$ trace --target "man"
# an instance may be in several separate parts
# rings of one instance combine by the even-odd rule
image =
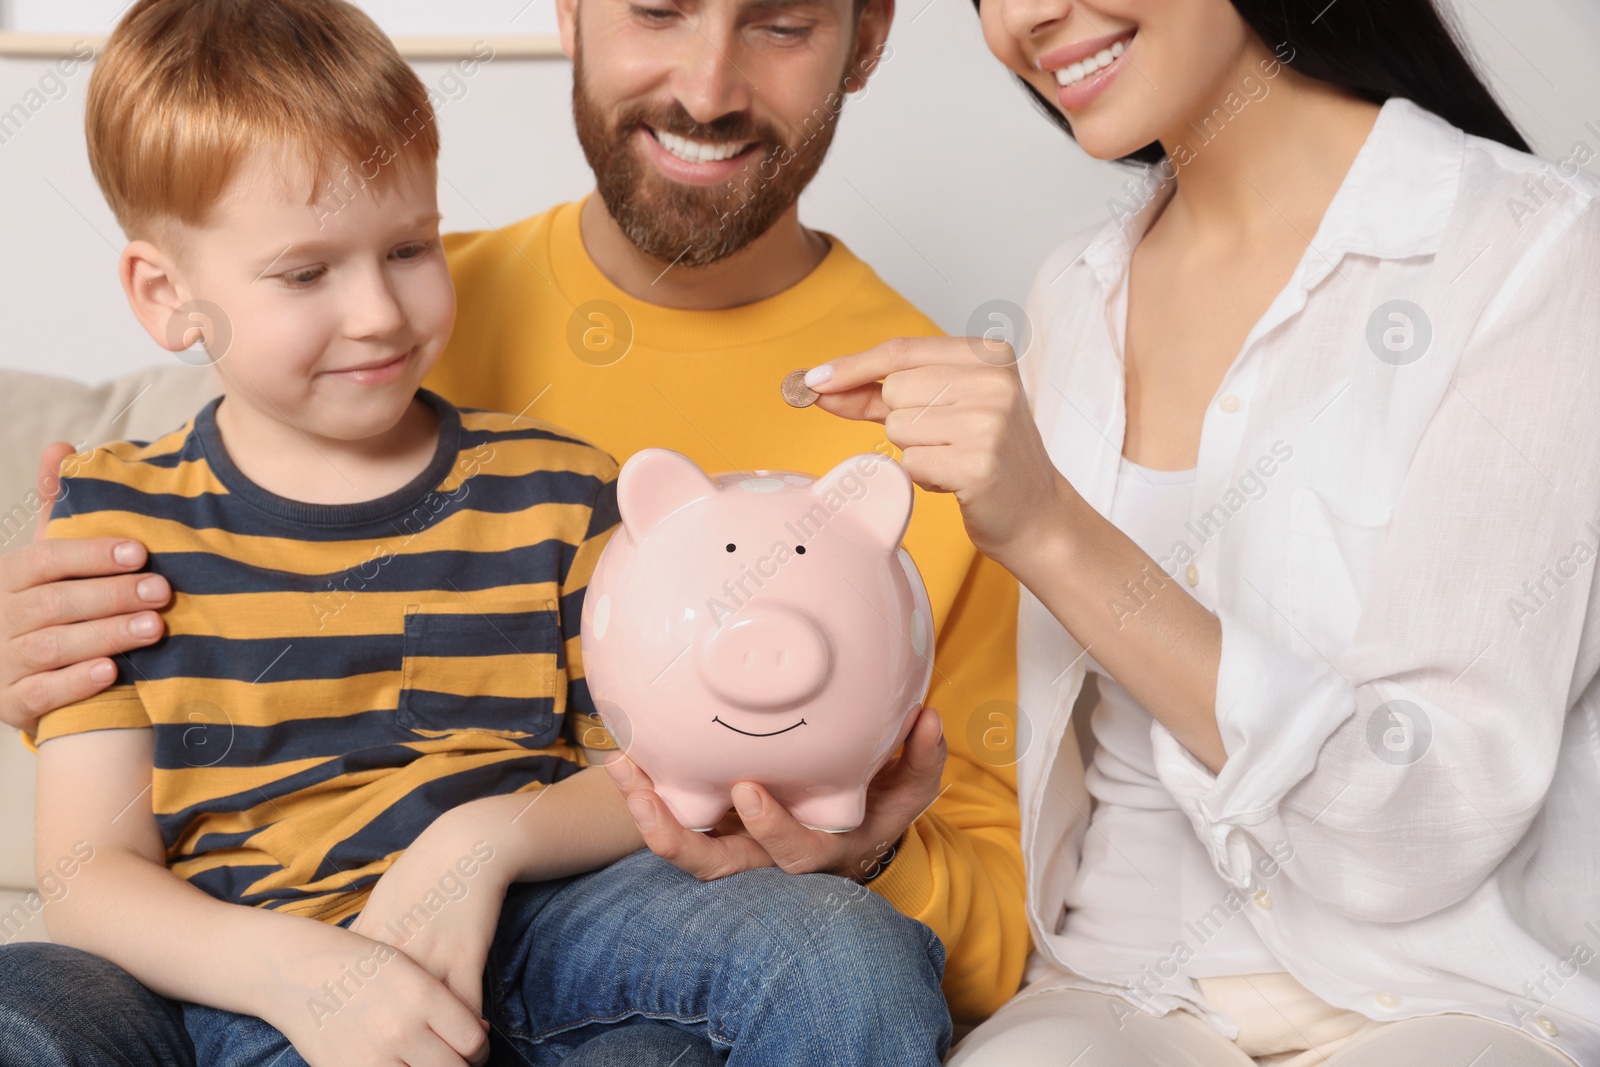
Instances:
[[[825,156],[846,94],[863,86],[883,53],[894,0],[557,0],[564,49],[574,62],[574,117],[599,193],[505,228],[445,238],[460,304],[456,333],[429,385],[456,403],[523,413],[569,427],[622,460],[642,447],[674,447],[710,471],[763,468],[823,472],[857,451],[891,451],[877,427],[783,404],[778,385],[786,373],[898,337],[939,332],[837,240],[801,225],[796,201]],[[919,490],[905,543],[927,582],[936,622],[936,666],[925,712],[900,759],[874,781],[866,823],[850,835],[810,832],[757,793],[711,835],[685,831],[628,763],[616,771],[651,849],[704,879],[773,863],[792,873],[825,872],[860,881],[941,936],[948,954],[944,986],[956,1022],[977,1022],[1016,990],[1028,948],[1014,780],[1005,731],[1015,713],[1015,579],[972,549],[953,496]],[[99,691],[108,656],[155,641],[168,591],[158,578],[152,601],[137,594],[144,549],[108,540],[35,543],[0,560],[0,719],[29,730],[40,714]],[[61,959],[59,949],[13,946],[0,953],[0,1024],[55,1032],[61,1045],[28,1062],[126,1063],[124,1049],[141,1041],[168,1061],[188,1062],[163,1002],[122,974],[122,984],[91,958]],[[72,997],[73,975],[91,974],[101,998]],[[601,1062],[602,1039],[585,1045],[570,1063]],[[658,1060],[669,1063],[685,1042],[673,1031]],[[56,446],[43,460],[52,475],[66,446]],[[646,1027],[614,1037],[649,1044]],[[637,1047],[630,1062],[652,1062]]]

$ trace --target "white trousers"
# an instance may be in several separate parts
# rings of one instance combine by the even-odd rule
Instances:
[[[1573,1067],[1569,1057],[1528,1034],[1476,1016],[1452,1013],[1383,1023],[1327,1004],[1286,974],[1235,976],[1197,980],[1206,1002],[1241,1025],[1238,1039],[1229,1040],[1193,1013],[1179,1009],[1158,1017],[1110,995],[1078,990],[1040,992],[1011,1001],[959,1043],[946,1061],[946,1067],[1314,1067],[1412,1067],[1431,1064],[1493,1064],[1497,1067]]]

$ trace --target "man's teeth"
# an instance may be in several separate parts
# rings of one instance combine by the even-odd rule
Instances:
[[[691,140],[665,131],[651,129],[657,140],[671,154],[685,161],[696,163],[725,160],[740,154],[748,147],[748,143],[733,143],[715,144]]]
[[[1104,49],[1092,56],[1055,71],[1055,76],[1060,86],[1069,86],[1077,83],[1096,71],[1107,66],[1125,53],[1127,41],[1123,40],[1115,43],[1108,49]]]

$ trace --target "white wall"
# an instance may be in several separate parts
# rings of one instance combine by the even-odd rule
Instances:
[[[864,96],[847,107],[831,156],[802,202],[807,223],[837,234],[947,330],[962,332],[974,307],[997,296],[1020,302],[1034,268],[1055,241],[1106,216],[1106,201],[1126,176],[1118,167],[1090,160],[1042,118],[984,48],[969,0],[901,0],[889,59]],[[145,337],[128,312],[115,278],[115,260],[124,242],[88,170],[81,132],[86,67],[61,99],[47,103],[0,152],[0,366],[52,371],[94,382],[170,358]],[[450,230],[502,225],[584,193],[592,183],[570,124],[570,68],[564,60],[497,60],[478,71],[462,96],[442,109],[441,204]],[[1594,0],[1458,0],[1465,29],[1503,99],[1543,156],[1560,159],[1581,139],[1600,153],[1600,5]],[[0,58],[0,112],[19,102],[50,66],[49,60]],[[418,63],[425,82],[438,85],[448,64]]]

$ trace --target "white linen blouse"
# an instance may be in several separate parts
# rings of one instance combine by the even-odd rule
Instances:
[[[1090,651],[1083,662],[1096,677],[1098,698],[1088,722],[1096,746],[1086,762],[1085,785],[1094,805],[1084,855],[1063,896],[1065,919],[1056,932],[1061,947],[1077,960],[1096,953],[1154,958],[1164,955],[1179,936],[1188,938],[1193,952],[1180,968],[1190,978],[1283,971],[1283,966],[1263,943],[1250,923],[1237,912],[1214,906],[1229,892],[1182,809],[1156,773],[1151,734],[1152,718],[1147,709],[1106,671]],[[1191,518],[1195,470],[1151,470],[1122,457],[1107,518],[1151,557],[1162,560]],[[1182,582],[1182,567],[1167,563],[1169,579]]]
[[[1153,721],[1154,765],[1228,889],[1215,906],[1247,920],[1291,975],[1327,1002],[1382,1020],[1463,1011],[1517,1027],[1586,1064],[1600,1064],[1600,667],[1600,272],[1600,181],[1463,132],[1403,98],[1388,100],[1288,283],[1253,328],[1208,405],[1202,427],[1190,520],[1161,562],[1197,600],[1221,620],[1221,656],[1215,706],[1228,761],[1215,776]],[[1088,835],[1090,803],[1070,717],[1085,676],[1085,650],[1026,589],[1019,613],[1019,790],[1033,952],[1022,996],[1057,987],[1096,988],[1158,1013],[1187,1006],[1231,1038],[1236,1024],[1207,1005],[1181,967],[1197,946],[1187,930],[1162,954],[1071,945],[1062,935],[1067,890],[1088,858],[1118,846]],[[1173,188],[1167,183],[1140,205],[1113,204],[1112,220],[1063,244],[1040,268],[1027,302],[1034,337],[1018,361],[1033,412],[1056,467],[1103,516],[1112,499],[1125,430],[1123,346],[1130,253]]]

